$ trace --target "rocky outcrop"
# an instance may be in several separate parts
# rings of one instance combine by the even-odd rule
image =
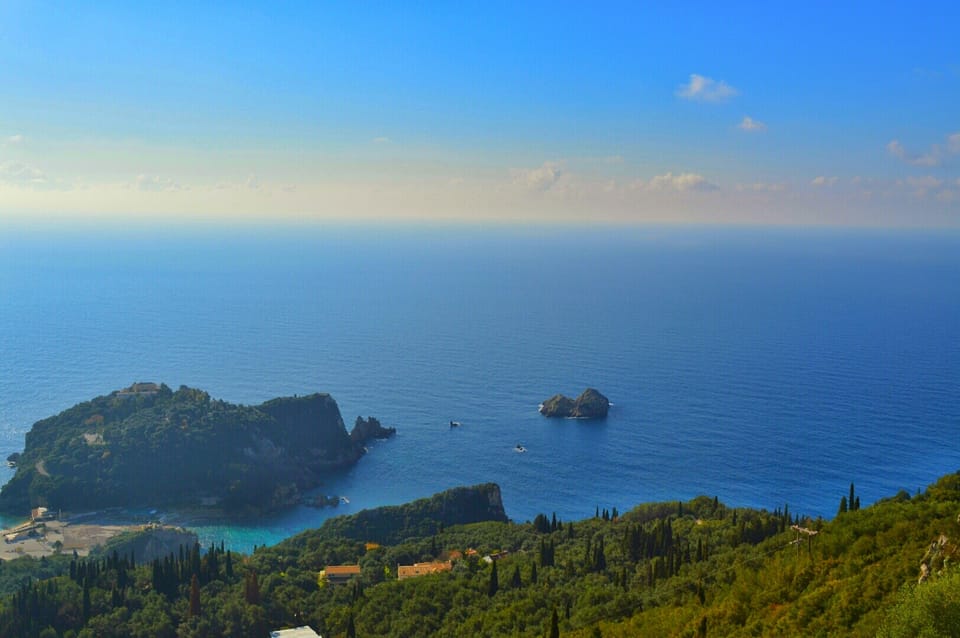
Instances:
[[[608,413],[610,404],[608,399],[594,388],[588,388],[575,400],[560,394],[554,396],[544,401],[539,408],[541,414],[548,417],[574,418],[593,419],[606,417]]]
[[[148,563],[158,558],[164,559],[184,548],[192,548],[198,541],[197,534],[184,528],[157,524],[148,524],[138,529],[130,530],[112,538],[103,545],[94,548],[91,553],[95,556],[109,557],[114,551],[120,556],[132,555],[139,564]]]
[[[396,434],[396,429],[392,427],[383,428],[379,420],[371,416],[365,420],[358,416],[354,426],[350,434],[351,441],[356,445],[363,445],[372,440],[390,438]]]

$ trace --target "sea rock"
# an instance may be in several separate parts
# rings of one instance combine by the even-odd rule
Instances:
[[[586,419],[606,417],[609,409],[609,400],[598,391],[592,388],[587,388],[576,400],[572,399],[561,394],[556,395],[544,401],[540,407],[540,414],[549,417],[572,418],[581,418]]]
[[[351,441],[356,445],[363,445],[368,442],[375,439],[386,439],[396,435],[396,429],[392,427],[384,428],[376,417],[369,417],[365,420],[358,416],[354,426],[350,434]]]

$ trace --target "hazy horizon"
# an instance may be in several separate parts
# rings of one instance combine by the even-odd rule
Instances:
[[[250,2],[228,6],[164,4],[147,10],[115,1],[50,9],[31,2],[11,2],[0,9],[0,225],[129,223],[298,224],[357,222],[372,224],[707,224],[940,228],[960,226],[960,60],[952,33],[956,8],[950,4],[853,7],[814,3],[796,7],[597,4],[588,9],[547,3],[364,7]]]

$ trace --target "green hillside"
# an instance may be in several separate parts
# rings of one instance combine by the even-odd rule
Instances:
[[[378,547],[356,533],[364,516],[347,517],[243,557],[213,546],[203,553],[195,546],[148,565],[128,566],[125,555],[71,566],[71,573],[25,586],[4,602],[0,614],[0,636],[255,636],[261,638],[267,629],[308,624],[327,638],[342,636],[751,636],[955,636],[960,632],[960,523],[960,473],[945,476],[916,497],[904,493],[868,507],[849,509],[830,521],[798,519],[785,508],[771,512],[728,507],[715,498],[641,505],[625,513],[600,507],[592,518],[569,523],[544,514],[525,524],[493,520],[462,525],[431,524],[432,534],[416,536],[424,520],[436,521],[437,503],[472,503],[491,486],[447,493],[406,506],[364,515],[397,525],[392,541]],[[452,559],[450,571],[398,581],[397,565]],[[360,575],[341,586],[318,578],[321,568],[359,563]]]

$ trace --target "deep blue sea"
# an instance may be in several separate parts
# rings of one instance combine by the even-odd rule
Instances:
[[[793,512],[832,517],[852,480],[865,505],[903,489],[914,492],[960,466],[960,240],[958,232],[818,230],[688,227],[586,228],[301,228],[29,231],[0,228],[0,459],[20,449],[33,422],[139,380],[194,386],[230,402],[255,404],[276,396],[326,391],[336,397],[348,428],[358,415],[373,415],[399,430],[395,439],[376,443],[354,468],[325,485],[322,491],[348,497],[351,503],[334,510],[303,508],[241,525],[211,524],[160,511],[168,521],[196,525],[202,537],[245,551],[320,524],[326,517],[423,497],[452,486],[491,481],[501,484],[508,516],[522,521],[550,511],[567,520],[591,516],[596,506],[625,510],[640,502],[716,495],[730,505],[773,508],[787,503]],[[574,396],[590,385],[605,393],[614,404],[606,421],[546,420],[537,413],[538,403],[559,391]]]

